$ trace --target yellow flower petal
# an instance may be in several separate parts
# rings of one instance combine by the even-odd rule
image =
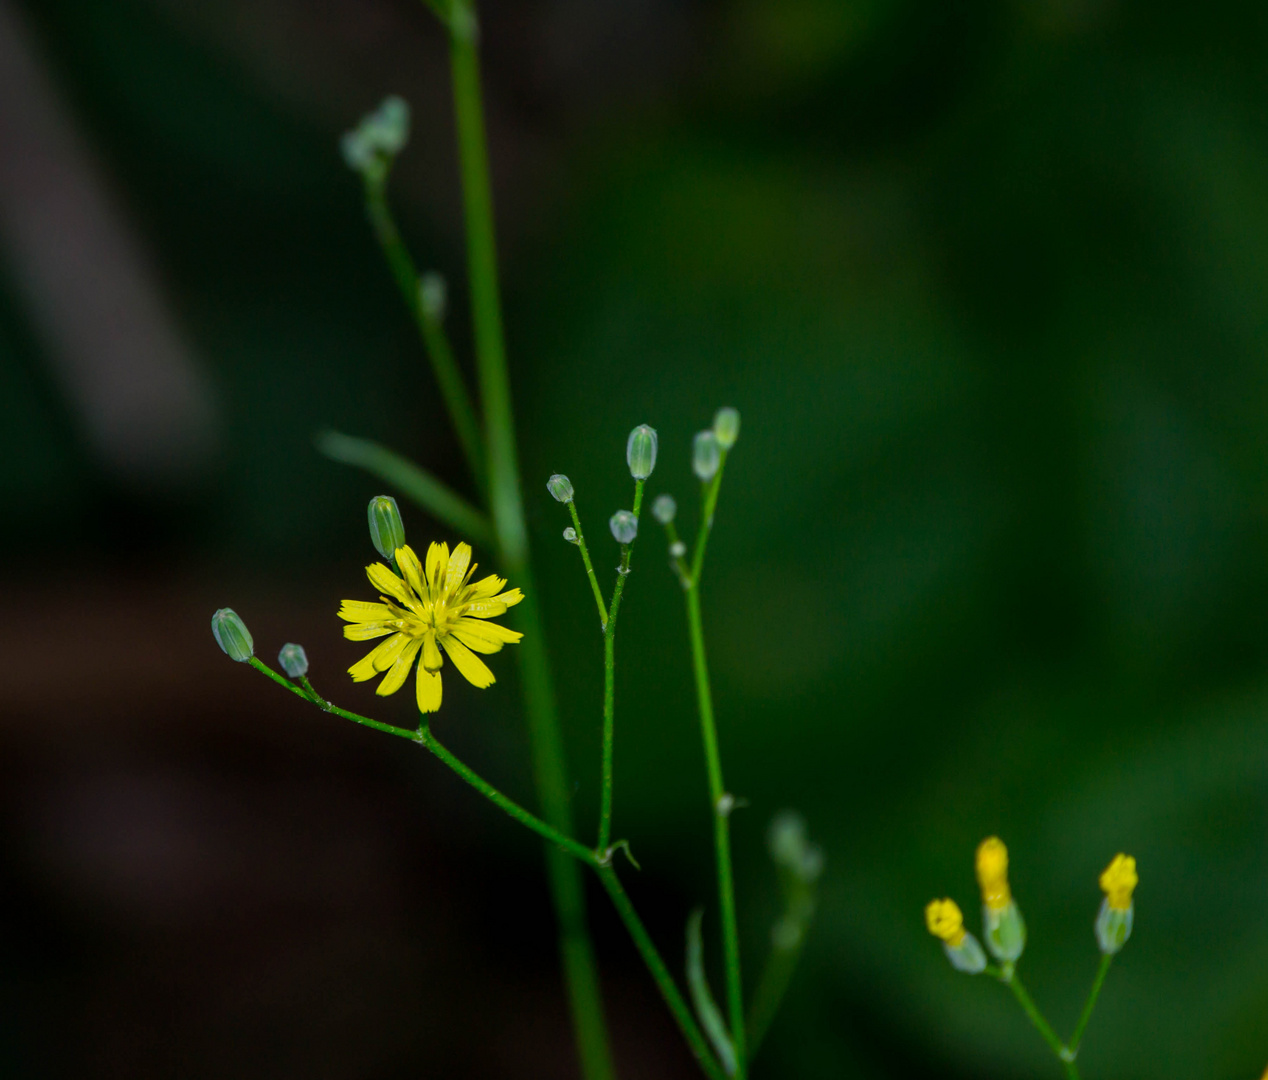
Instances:
[[[405,545],[396,550],[396,561],[404,576],[406,582],[412,590],[421,597],[427,596],[422,576],[422,568],[416,555],[411,547]]]
[[[417,670],[417,703],[420,712],[426,714],[435,712],[440,708],[442,697],[442,682],[440,672],[428,672],[421,663]]]
[[[494,683],[495,679],[489,668],[462,643],[452,636],[447,636],[441,640],[441,644],[460,673],[471,683],[478,688],[485,688]]]
[[[437,672],[443,666],[443,660],[436,643],[436,636],[434,631],[429,631],[423,640],[423,649],[422,666],[430,672]]]
[[[506,613],[507,605],[500,600],[489,599],[472,602],[464,604],[458,609],[464,616],[481,619],[493,618]]]
[[[430,599],[435,600],[440,594],[443,586],[449,560],[449,553],[447,545],[442,542],[434,542],[429,545],[426,564],[426,570],[427,582],[430,588]]]
[[[518,588],[507,591],[497,596],[493,597],[493,601],[500,601],[507,607],[515,606],[522,601],[524,597],[522,591]]]
[[[378,646],[371,655],[377,671],[386,671],[394,664],[411,639],[406,633],[397,633]]]
[[[487,654],[498,652],[505,643],[516,643],[522,639],[522,634],[495,623],[474,619],[463,618],[456,621],[452,633],[461,641],[474,651]]]
[[[506,583],[505,579],[495,575],[490,575],[469,586],[464,591],[466,600],[474,601],[492,598],[501,590]]]
[[[410,608],[417,608],[417,600],[413,598],[406,584],[383,563],[374,563],[366,567],[367,576],[370,581],[381,593],[385,593]]]
[[[378,672],[374,665],[374,654],[373,650],[347,670],[355,682],[363,682],[375,677]]]
[[[414,638],[407,643],[376,690],[377,695],[386,696],[396,692],[403,684],[418,653],[422,639]]]
[[[461,585],[465,576],[472,567],[470,562],[472,553],[471,547],[465,543],[458,543],[450,555],[444,583],[444,591],[450,595],[454,594]]]
[[[346,625],[343,629],[345,639],[356,641],[364,641],[384,636],[400,629],[396,621],[388,622],[358,623]]]
[[[391,607],[381,602],[366,602],[351,600],[343,600],[337,616],[349,622],[360,622],[365,623],[383,620],[390,620],[396,617]]]

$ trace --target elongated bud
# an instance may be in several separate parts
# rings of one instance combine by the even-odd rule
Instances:
[[[987,962],[980,943],[964,929],[962,912],[952,899],[933,900],[926,908],[926,923],[930,933],[941,940],[948,960],[958,970],[977,975],[985,969]]]
[[[439,272],[429,271],[422,275],[419,282],[419,297],[424,313],[429,320],[438,323],[443,322],[447,311],[447,281]]]
[[[639,480],[645,480],[651,475],[655,467],[658,447],[658,437],[655,429],[643,423],[632,430],[627,441],[627,461],[632,477]]]
[[[572,502],[574,497],[574,488],[568,477],[562,474],[552,474],[547,483],[547,488],[550,494],[558,501],[566,504]]]
[[[382,495],[371,498],[368,505],[368,521],[370,534],[374,547],[385,559],[392,560],[395,556],[395,552],[405,544],[405,531],[396,501],[393,497]]]
[[[1119,853],[1100,877],[1100,885],[1105,894],[1095,925],[1097,941],[1102,952],[1112,955],[1121,949],[1131,934],[1134,917],[1133,892],[1138,882],[1135,858]]]
[[[720,464],[720,448],[717,438],[712,430],[698,432],[694,438],[692,467],[695,473],[702,482],[709,482],[716,474]]]
[[[301,678],[307,674],[309,667],[309,663],[304,649],[301,645],[294,643],[286,643],[280,651],[278,659],[281,667],[287,676],[293,679]]]
[[[731,407],[723,407],[717,411],[714,418],[713,431],[718,443],[722,450],[729,451],[737,442],[740,426],[740,416],[737,410]]]
[[[822,873],[824,862],[822,848],[808,841],[806,823],[803,817],[795,811],[785,810],[777,814],[771,821],[767,834],[768,847],[772,860],[778,865],[786,869],[805,884],[813,884]]]
[[[233,661],[242,662],[250,660],[253,656],[253,638],[240,617],[231,608],[222,608],[215,612],[211,623],[214,637],[221,648]]]
[[[628,544],[633,542],[637,535],[638,527],[638,520],[630,511],[619,510],[611,518],[609,523],[612,534],[617,541],[622,544]]]
[[[1008,880],[1008,849],[998,837],[989,837],[980,844],[976,854],[976,873],[982,893],[983,905],[983,927],[986,946],[997,959],[1006,962],[1016,961],[1024,951],[1026,933],[1023,919],[1012,896]]]
[[[563,537],[566,541],[575,545],[579,545],[579,540],[578,535],[574,527],[568,526],[563,531]]]
[[[663,494],[656,497],[651,507],[654,518],[663,525],[667,525],[675,520],[677,507],[673,495]]]

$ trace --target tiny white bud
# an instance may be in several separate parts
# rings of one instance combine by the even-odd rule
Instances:
[[[692,467],[695,473],[702,482],[708,482],[717,474],[720,464],[720,446],[712,429],[698,432],[694,438]]]
[[[668,494],[661,494],[653,501],[652,512],[657,521],[664,525],[668,525],[675,519],[677,506],[673,496]]]
[[[740,423],[740,415],[736,409],[729,407],[722,407],[715,415],[713,429],[716,438],[721,448],[729,451],[735,444],[738,438]]]
[[[638,520],[631,512],[624,510],[619,510],[611,518],[609,523],[612,534],[617,541],[622,544],[628,544],[633,542],[637,535],[638,527]]]
[[[301,645],[293,643],[286,643],[279,652],[279,663],[286,675],[292,678],[300,678],[306,675],[309,668],[309,663],[304,649]]]
[[[574,544],[580,544],[576,530],[572,526],[568,526],[563,531],[563,539],[568,542]]]
[[[669,552],[671,557],[676,559],[681,558],[686,555],[687,549],[685,543],[681,541],[676,541],[670,545]]]
[[[447,309],[447,282],[443,275],[433,270],[421,275],[419,282],[419,299],[424,312],[428,319],[437,323],[443,322]]]

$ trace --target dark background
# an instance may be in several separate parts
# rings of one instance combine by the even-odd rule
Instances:
[[[828,854],[819,914],[803,966],[754,1072],[756,1077],[1055,1077],[1060,1070],[1001,987],[952,972],[921,923],[924,902],[947,893],[974,912],[973,846],[994,831],[1007,840],[1031,939],[1021,970],[1058,1029],[1069,1032],[1095,967],[1096,875],[1119,849],[1139,857],[1136,933],[1113,970],[1080,1059],[1089,1078],[1252,1078],[1268,1060],[1268,67],[1268,18],[1260,5],[1077,0],[958,3],[911,0],[491,0],[483,5],[484,57],[509,336],[526,490],[581,822],[596,814],[601,653],[585,578],[543,481],[556,469],[572,475],[603,577],[617,555],[602,523],[630,498],[622,447],[634,423],[658,427],[662,454],[649,492],[672,491],[694,521],[689,439],[725,403],[744,414],[710,553],[705,602],[728,785],[751,804],[734,819],[740,907],[750,985],[777,908],[763,830],[777,808],[798,806]],[[460,214],[443,41],[422,5],[403,0],[2,0],[0,21],[0,774],[0,1071],[29,1077],[575,1077],[538,844],[412,747],[321,715],[223,657],[207,630],[216,606],[236,607],[266,660],[288,639],[307,646],[317,685],[346,706],[411,724],[409,694],[383,701],[342,674],[363,649],[340,639],[336,602],[366,594],[365,502],[381,485],[317,455],[312,436],[327,427],[382,439],[469,491],[435,385],[363,220],[358,183],[337,155],[337,136],[390,91],[410,100],[416,124],[391,189],[415,256],[451,278],[451,334],[467,356]],[[616,820],[645,869],[623,873],[675,970],[687,911],[713,895],[707,804],[680,600],[658,534],[645,527],[621,617]],[[591,904],[621,1076],[692,1077],[691,1063],[605,900]],[[533,799],[513,663],[485,693],[450,680],[436,733],[516,798]],[[446,532],[407,508],[416,545]]]

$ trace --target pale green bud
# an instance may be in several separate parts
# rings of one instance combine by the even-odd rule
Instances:
[[[301,678],[307,674],[309,667],[309,663],[304,649],[301,645],[294,643],[286,643],[280,651],[278,659],[281,667],[287,676],[293,679]]]
[[[408,141],[409,125],[409,108],[406,102],[398,96],[393,95],[386,98],[376,110],[365,115],[355,129],[346,133],[341,140],[341,147],[346,163],[355,171],[385,170],[386,164],[400,152]]]
[[[617,541],[622,544],[628,544],[633,542],[637,535],[638,527],[638,520],[631,512],[624,510],[619,510],[611,518],[609,523],[612,534]]]
[[[656,497],[652,504],[652,513],[656,520],[666,526],[675,520],[677,507],[673,495],[663,494]]]
[[[563,537],[566,541],[575,545],[579,544],[579,540],[578,535],[574,527],[568,526],[563,531]]]
[[[655,429],[643,423],[632,430],[627,441],[627,461],[632,477],[639,480],[646,480],[655,468],[658,446],[658,437]]]
[[[1002,908],[996,908],[984,903],[983,910],[983,924],[986,947],[1000,962],[1015,962],[1021,955],[1025,947],[1026,933],[1024,922],[1015,902],[1010,899]]]
[[[552,474],[547,483],[547,488],[550,494],[558,501],[566,504],[572,502],[574,497],[574,488],[568,477],[562,474]]]
[[[234,661],[243,662],[250,660],[253,656],[253,638],[240,617],[231,608],[221,608],[214,613],[211,625],[215,639],[224,652]]]
[[[419,283],[419,298],[424,314],[430,321],[438,323],[443,322],[447,311],[447,281],[439,272],[429,271],[421,276]]]
[[[768,847],[773,861],[790,872],[804,884],[811,884],[817,880],[823,871],[824,861],[822,850],[816,845],[809,842],[806,833],[806,823],[803,817],[794,811],[782,811],[773,818],[768,830]]]
[[[671,543],[669,550],[670,557],[677,559],[686,555],[687,551],[686,544],[680,540],[675,542]]]
[[[694,437],[692,466],[695,473],[702,482],[709,482],[717,474],[720,464],[720,448],[717,438],[712,430],[698,432]]]
[[[943,948],[949,961],[957,970],[970,974],[980,974],[987,965],[987,959],[979,942],[972,934],[966,932],[957,946],[944,941]]]
[[[393,497],[382,495],[371,498],[368,505],[368,525],[373,545],[380,555],[389,560],[394,559],[396,550],[405,545],[405,531],[396,501]]]
[[[721,449],[728,451],[734,446],[738,438],[740,426],[740,416],[737,410],[731,407],[723,407],[716,412],[712,429]]]
[[[1115,954],[1122,948],[1131,934],[1134,916],[1134,905],[1130,904],[1124,909],[1112,906],[1107,898],[1102,903],[1095,925],[1096,936],[1100,950],[1106,954]]]

